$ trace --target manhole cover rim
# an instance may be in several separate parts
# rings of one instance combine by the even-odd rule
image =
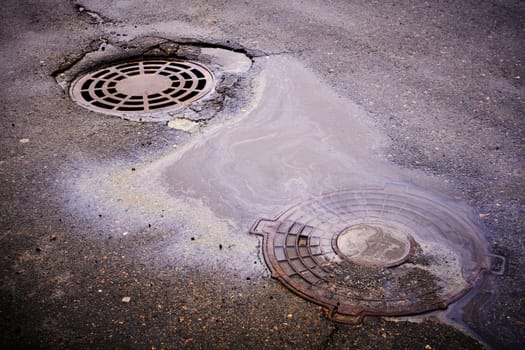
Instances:
[[[275,234],[253,233],[263,238],[263,257],[271,273],[271,277],[277,280],[284,285],[287,289],[300,296],[308,300],[329,310],[329,318],[339,322],[352,324],[357,323],[365,316],[402,316],[415,315],[440,309],[445,309],[451,304],[458,300],[469,292],[482,274],[487,270],[484,268],[480,268],[467,280],[463,289],[442,296],[443,300],[439,300],[432,304],[433,305],[430,309],[428,305],[404,311],[396,309],[391,311],[387,310],[383,310],[379,311],[375,308],[354,305],[350,303],[339,301],[322,296],[314,296],[304,291],[304,287],[295,283],[286,276],[286,272],[282,269],[274,254],[270,255],[266,253],[271,247],[271,242]],[[351,312],[338,312],[343,307]],[[270,222],[273,220],[259,219],[258,221],[265,221]],[[280,221],[276,220],[272,222],[278,223]]]
[[[396,307],[392,310],[372,308],[366,306],[356,305],[349,302],[328,298],[307,290],[301,283],[295,283],[284,270],[274,252],[274,240],[278,234],[277,229],[296,211],[302,207],[326,197],[367,192],[381,193],[391,195],[397,195],[401,194],[410,197],[417,198],[437,206],[447,214],[464,226],[469,236],[479,232],[479,228],[472,222],[463,220],[461,215],[457,215],[443,204],[412,192],[386,191],[380,187],[373,187],[369,188],[337,191],[315,196],[304,202],[295,205],[283,211],[273,219],[259,218],[250,229],[250,233],[259,235],[263,237],[263,256],[274,278],[278,280],[294,293],[328,309],[330,318],[345,323],[354,323],[362,317],[367,315],[390,316],[400,316],[417,314],[445,308],[469,292],[480,277],[483,272],[489,270],[485,263],[478,263],[468,276],[463,276],[463,287],[453,289],[434,301],[419,305],[412,305],[411,309],[403,310]],[[414,240],[409,233],[409,239]],[[338,311],[344,309],[343,313]]]
[[[217,82],[214,72],[208,67],[201,63],[196,61],[177,58],[160,57],[155,58],[133,59],[105,63],[90,70],[86,70],[78,74],[69,85],[68,91],[71,100],[80,106],[91,111],[107,115],[120,117],[126,119],[137,121],[168,121],[172,114],[185,108],[193,103],[206,98],[211,95],[215,91]],[[111,71],[116,69],[121,66],[140,63],[150,63],[153,62],[162,62],[165,64],[171,63],[188,65],[192,69],[196,69],[205,76],[200,79],[205,81],[204,85],[197,94],[186,101],[178,101],[168,106],[154,109],[129,111],[104,108],[95,106],[84,98],[81,93],[81,85],[98,73],[105,70]],[[102,96],[101,99],[115,96]]]

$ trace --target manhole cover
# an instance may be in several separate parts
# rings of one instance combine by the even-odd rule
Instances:
[[[252,226],[251,233],[263,235],[263,252],[273,276],[294,292],[329,309],[329,317],[338,321],[349,323],[359,322],[363,316],[370,315],[394,316],[415,314],[443,308],[466,293],[484,270],[489,268],[486,247],[476,227],[455,210],[419,192],[395,186],[391,188],[373,188],[362,190],[337,192],[319,197],[290,209],[274,220],[260,219]]]
[[[70,91],[73,100],[83,107],[98,112],[125,117],[150,116],[163,111],[174,110],[182,106],[186,106],[202,97],[212,90],[214,83],[213,74],[203,66],[195,62],[167,59],[155,59],[122,63],[102,68],[84,75],[73,82]]]

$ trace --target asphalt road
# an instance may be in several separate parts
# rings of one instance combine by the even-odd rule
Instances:
[[[1,78],[0,199],[0,327],[2,348],[178,348],[387,349],[474,349],[486,347],[509,349],[525,348],[524,133],[525,4],[521,1],[270,1],[255,3],[240,1],[37,1],[3,1],[0,25]],[[228,271],[209,252],[198,247],[202,232],[194,232],[160,213],[149,221],[120,222],[110,210],[119,203],[99,203],[96,196],[77,192],[76,180],[96,175],[96,164],[117,164],[131,168],[147,162],[193,139],[188,133],[168,128],[165,123],[139,123],[90,112],[73,103],[57,81],[79,62],[94,65],[101,56],[106,60],[141,54],[163,54],[179,44],[227,48],[247,55],[256,63],[265,57],[285,56],[298,61],[341,96],[360,106],[367,114],[368,122],[389,140],[381,155],[397,167],[423,172],[447,194],[471,205],[479,212],[491,253],[506,257],[505,274],[487,276],[457,317],[461,324],[450,324],[433,314],[412,321],[368,318],[359,326],[342,325],[326,319],[320,307],[297,297],[266,274]],[[229,98],[218,101],[221,111],[208,123],[213,126],[250,104],[248,90],[262,68],[258,64],[222,92]],[[188,258],[173,259],[169,249],[184,241]],[[255,264],[254,271],[265,270],[256,245],[247,264]],[[234,254],[221,246],[216,248],[216,256]],[[123,237],[128,228],[145,234]]]

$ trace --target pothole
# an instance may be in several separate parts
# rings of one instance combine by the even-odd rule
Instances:
[[[398,188],[394,187],[342,191],[324,195],[289,209],[274,220],[259,219],[251,229],[251,233],[262,235],[264,256],[273,276],[294,292],[329,309],[329,318],[346,323],[357,323],[366,315],[392,316],[411,315],[444,308],[468,292],[473,286],[483,271],[490,269],[485,242],[477,227],[466,218],[449,209],[446,205],[421,192]]]
[[[118,42],[106,38],[94,41],[82,52],[67,55],[61,64],[61,68],[52,74],[56,81],[71,97],[74,102],[85,108],[102,114],[116,116],[132,121],[145,122],[168,122],[184,119],[191,122],[192,128],[207,125],[207,121],[220,116],[226,117],[236,113],[249,103],[251,97],[250,84],[253,73],[251,56],[239,49],[230,49],[219,44],[199,43],[179,43],[169,39],[152,36],[142,36],[133,38],[121,38]]]
[[[83,107],[101,113],[131,118],[153,117],[156,113],[164,111],[176,111],[205,96],[210,92],[214,84],[213,74],[204,66],[195,62],[169,59],[154,59],[121,63],[98,69],[80,77],[71,86],[70,93],[73,100]]]

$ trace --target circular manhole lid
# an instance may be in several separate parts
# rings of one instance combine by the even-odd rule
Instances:
[[[395,187],[336,192],[325,195],[291,208],[274,220],[259,219],[251,229],[251,233],[263,235],[263,253],[273,276],[294,292],[329,309],[329,318],[346,323],[359,322],[365,315],[395,316],[415,314],[444,308],[470,290],[482,271],[489,269],[486,245],[477,228],[456,210],[420,192]]]
[[[71,85],[70,94],[73,100],[83,107],[98,112],[137,120],[154,119],[155,114],[162,112],[171,111],[187,105],[201,98],[211,91],[214,85],[214,78],[212,73],[202,65],[196,62],[171,59],[152,59],[120,63],[93,71],[75,80]]]

